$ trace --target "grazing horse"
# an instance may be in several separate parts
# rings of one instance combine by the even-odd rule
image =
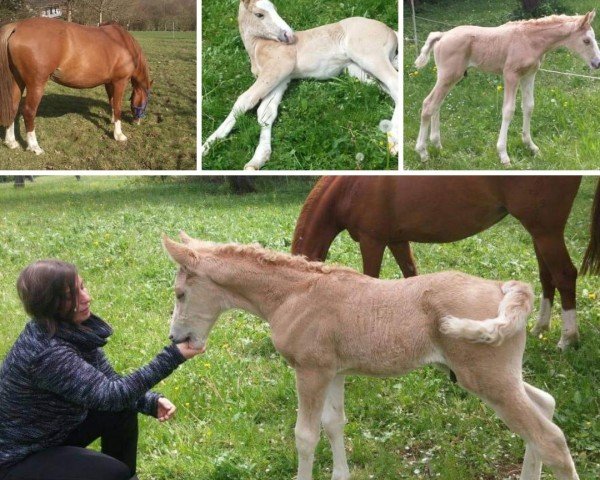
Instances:
[[[123,142],[127,140],[121,129],[121,108],[124,92],[128,82],[132,83],[131,109],[137,124],[142,119],[148,103],[152,82],[149,77],[147,60],[138,43],[123,27],[114,23],[104,24],[99,27],[84,26],[55,19],[33,18],[5,25],[0,30],[0,125],[7,127],[4,143],[11,149],[20,147],[14,135],[14,125],[23,91],[28,90],[22,111],[27,133],[27,150],[32,151],[38,155],[44,153],[37,142],[34,121],[46,84],[49,79],[61,85],[73,88],[91,88],[104,84],[111,108],[115,140]]]
[[[532,237],[543,291],[538,322],[533,330],[536,335],[549,328],[552,305],[556,288],[561,294],[563,327],[559,347],[563,349],[579,340],[579,335],[576,320],[576,286],[577,270],[572,263],[564,241],[564,229],[581,181],[581,177],[533,176],[472,176],[356,177],[345,176],[341,177],[323,177],[309,194],[298,219],[292,244],[292,254],[306,255],[307,259],[324,261],[333,240],[342,230],[347,230],[353,239],[360,243],[364,273],[374,277],[379,276],[384,249],[388,246],[406,278],[418,274],[408,242],[412,241],[426,243],[451,242],[467,238],[492,226],[510,214],[519,220]],[[600,266],[600,180],[595,195],[595,205],[592,216],[592,235],[582,270],[598,273]]]
[[[399,103],[400,99],[398,70],[394,66],[398,49],[398,37],[396,32],[381,22],[360,17],[348,18],[336,23],[322,26],[305,31],[295,32],[279,15],[270,0],[240,0],[238,22],[242,40],[250,58],[252,72],[256,77],[255,83],[237,99],[230,113],[224,121],[202,146],[202,154],[206,155],[214,142],[227,136],[233,128],[237,117],[259,104],[257,115],[261,126],[260,141],[252,159],[243,167],[248,170],[259,170],[271,156],[271,131],[281,99],[291,80],[305,78],[328,79],[338,76],[345,68],[351,76],[367,83],[376,78],[395,101],[395,107],[389,137],[390,152],[395,156],[398,152],[400,114]]]
[[[484,71],[504,75],[504,98],[501,127],[497,147],[502,164],[508,165],[510,161],[507,151],[507,138],[509,126],[514,115],[517,91],[520,83],[522,94],[523,124],[522,140],[536,155],[540,150],[532,140],[530,130],[531,117],[534,106],[534,80],[546,52],[563,46],[577,54],[592,68],[600,69],[600,52],[591,23],[595,16],[595,10],[583,16],[553,16],[532,20],[512,22],[493,28],[473,26],[461,26],[446,32],[434,32],[430,34],[415,63],[418,68],[424,67],[429,61],[430,53],[433,48],[437,70],[437,83],[423,103],[420,129],[416,149],[423,161],[428,160],[427,136],[431,126],[430,140],[435,147],[441,148],[440,133],[440,108],[447,94],[464,75],[469,67],[476,67]]]
[[[532,305],[533,293],[529,285],[517,281],[501,282],[481,279],[456,272],[444,272],[398,280],[374,279],[343,267],[333,267],[254,246],[202,242],[181,234],[183,245],[164,237],[163,243],[168,253],[180,266],[175,282],[176,301],[169,335],[174,342],[188,341],[200,350],[205,349],[208,335],[221,313],[230,309],[243,309],[269,322],[273,345],[296,371],[298,410],[295,430],[298,455],[298,480],[311,480],[315,448],[318,442],[321,422],[329,439],[333,453],[333,480],[349,480],[350,473],[344,448],[344,381],[346,375],[400,376],[427,364],[435,364],[451,370],[462,387],[483,399],[511,429],[525,440],[526,448],[521,480],[539,480],[543,462],[562,480],[579,480],[562,431],[552,421],[555,403],[551,395],[524,382],[522,376],[522,359],[526,341],[525,324]]]

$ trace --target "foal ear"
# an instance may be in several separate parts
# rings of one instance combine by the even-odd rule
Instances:
[[[193,240],[185,231],[181,230],[179,233],[179,237],[183,244],[187,245]]]
[[[581,28],[586,28],[590,27],[596,15],[596,11],[595,9],[589,12],[584,16],[580,25]]]
[[[180,265],[185,266],[191,265],[198,260],[198,254],[192,249],[185,245],[180,244],[172,240],[163,233],[162,243],[167,252],[171,259]]]
[[[245,8],[249,8],[249,6],[252,0],[241,0],[245,7]]]

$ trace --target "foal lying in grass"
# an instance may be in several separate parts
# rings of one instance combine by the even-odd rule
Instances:
[[[299,462],[297,480],[310,480],[321,422],[330,441],[334,463],[332,480],[348,480],[350,473],[344,448],[344,379],[346,375],[392,376],[405,374],[423,365],[438,364],[452,370],[461,386],[479,396],[494,409],[508,426],[526,441],[526,449],[521,480],[540,480],[542,463],[547,464],[559,480],[578,480],[578,476],[562,431],[552,421],[555,402],[551,395],[524,382],[522,378],[522,358],[525,346],[525,324],[534,298],[530,285],[514,281],[504,283],[480,279],[456,272],[445,272],[392,281],[374,279],[346,268],[334,267],[253,246],[209,243],[193,239],[181,233],[182,245],[165,237],[163,242],[169,254],[180,266],[175,283],[176,303],[169,335],[174,342],[190,341],[196,348],[205,348],[208,335],[221,313],[237,307],[265,319],[270,324],[274,346],[296,371],[299,407],[295,431]]]

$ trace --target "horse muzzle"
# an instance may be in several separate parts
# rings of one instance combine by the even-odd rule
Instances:
[[[599,69],[600,67],[600,58],[596,58],[596,59],[591,60],[590,64],[591,68],[595,69]]]
[[[287,31],[283,30],[279,35],[278,40],[283,43],[289,44],[293,44],[295,41],[295,36],[293,31],[291,30]]]

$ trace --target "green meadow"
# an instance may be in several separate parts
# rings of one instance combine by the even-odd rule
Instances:
[[[414,149],[419,129],[422,103],[435,84],[436,74],[433,58],[425,68],[418,71],[414,65],[417,54],[414,43],[412,22],[409,6],[404,11],[404,164],[406,169],[414,170],[469,169],[494,170],[503,169],[496,151],[496,144],[502,120],[503,80],[501,76],[485,73],[473,68],[451,91],[441,109],[441,130],[443,149],[439,151],[430,146],[430,159],[423,163]],[[517,109],[508,134],[508,152],[511,159],[511,170],[562,170],[597,169],[599,165],[600,147],[598,140],[600,75],[590,69],[580,57],[563,48],[547,54],[542,64],[543,69],[592,76],[596,79],[573,77],[539,71],[536,78],[535,95],[536,104],[532,119],[532,137],[540,149],[540,154],[535,157],[521,141],[522,117],[520,93],[517,98]],[[451,30],[451,25],[466,25],[495,26],[505,23],[516,6],[517,1],[501,2],[490,0],[456,0],[446,5],[441,2],[425,3],[418,8],[417,28],[421,47],[430,32]],[[562,0],[572,13],[584,13],[599,6],[596,0]],[[597,31],[600,24],[597,18],[593,24]]]
[[[294,226],[303,201],[315,180],[303,178],[257,178],[258,194],[234,196],[226,185],[209,178],[83,177],[78,182],[72,177],[40,177],[22,189],[0,183],[0,361],[27,322],[14,289],[19,270],[36,259],[54,257],[76,263],[94,299],[92,310],[112,324],[115,332],[105,350],[118,371],[126,374],[147,363],[168,341],[168,323],[174,303],[172,287],[176,268],[163,251],[160,239],[163,231],[174,238],[180,229],[197,238],[220,242],[258,242],[277,251],[289,251]],[[294,431],[296,404],[294,372],[273,349],[267,324],[250,314],[234,311],[224,314],[213,331],[205,354],[182,365],[174,374],[156,387],[179,407],[176,419],[163,425],[148,417],[142,418],[139,466],[141,480],[278,480],[295,478],[296,462]],[[478,399],[458,388],[441,372],[429,367],[400,378],[379,379],[349,376],[346,389],[346,446],[354,480],[430,479],[457,480],[515,480],[519,475],[525,445]],[[553,394],[557,401],[556,423],[564,430],[582,480],[594,480],[600,477],[600,278],[583,276],[578,282],[577,297],[582,339],[581,348],[561,353],[555,348],[560,335],[560,307],[554,305],[552,331],[540,338],[529,337],[524,362],[525,380]],[[532,283],[539,296],[540,287],[531,239],[518,222],[509,217],[488,231],[460,242],[444,245],[414,244],[414,251],[421,273],[455,269],[492,279],[521,279]],[[585,178],[566,230],[567,247],[578,266],[588,241],[589,219],[596,178]],[[360,269],[361,262],[357,246],[345,233],[334,241],[328,261]],[[323,436],[316,453],[315,480],[328,480],[331,476],[331,451]],[[389,255],[384,259],[383,278],[400,278],[400,271]],[[543,479],[555,478],[546,472]]]
[[[280,104],[278,117],[273,126],[272,157],[263,168],[275,170],[397,169],[398,160],[388,154],[386,135],[379,130],[380,120],[392,118],[393,100],[376,85],[366,85],[344,74],[337,78],[325,81],[305,80],[291,82]],[[254,78],[250,70],[250,61],[239,34],[237,20],[239,0],[227,0],[216,2],[203,2],[202,63],[202,139],[206,140],[226,118],[238,97],[253,84]],[[350,0],[345,2],[323,1],[315,8],[315,2],[300,0],[295,2],[275,2],[281,17],[296,31],[305,30],[353,16],[363,16],[379,20],[398,30],[398,2],[386,0]],[[241,170],[251,158],[258,144],[260,131],[255,110],[239,117],[235,128],[227,138],[217,142],[202,160],[204,170]]]
[[[154,82],[150,101],[141,125],[134,125],[130,105],[131,86],[126,89],[123,101],[122,129],[128,140],[122,143],[114,140],[110,106],[103,86],[85,90],[70,89],[48,81],[35,122],[38,141],[45,154],[38,156],[26,151],[26,134],[23,119],[20,114],[15,136],[21,145],[21,149],[11,150],[0,143],[0,170],[196,170],[196,32],[139,32],[134,33],[148,59],[151,78]],[[0,127],[0,134],[4,139],[4,129]]]

